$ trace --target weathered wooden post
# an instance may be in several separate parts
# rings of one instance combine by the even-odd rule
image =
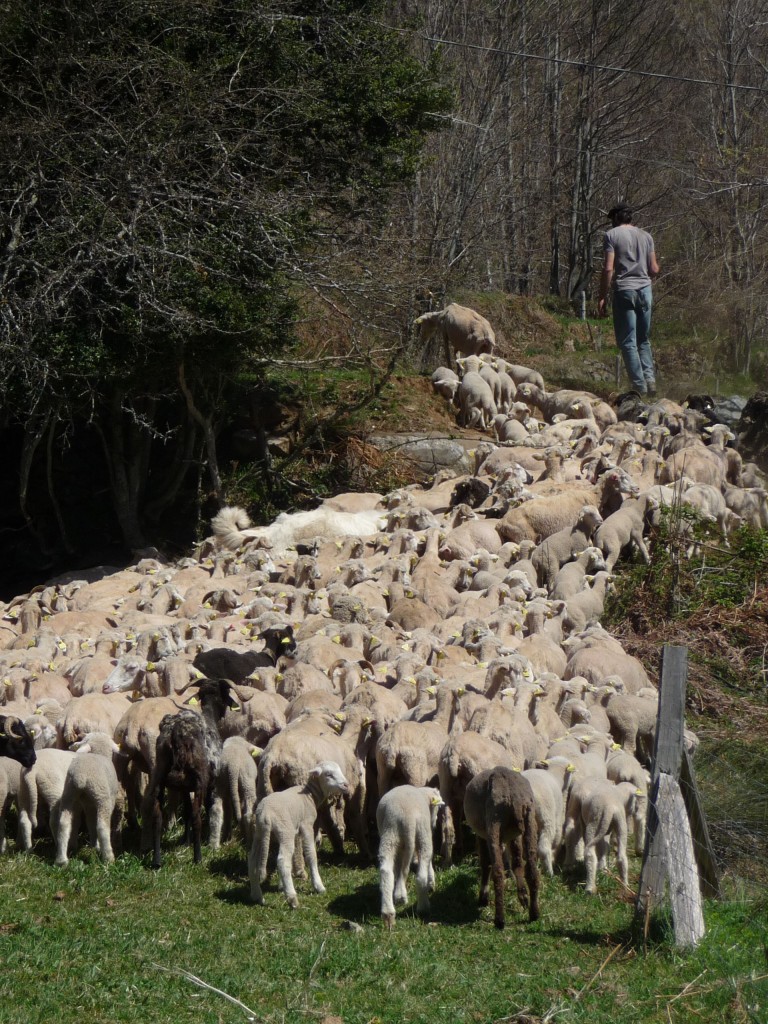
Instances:
[[[718,893],[717,871],[697,793],[692,769],[684,749],[684,716],[687,675],[687,648],[665,645],[662,652],[661,681],[645,845],[636,909],[636,914],[646,922],[654,907],[662,900],[668,882],[670,894],[677,945],[695,945],[703,936],[705,929],[702,910],[700,884],[697,862],[702,865],[702,876],[705,890],[710,896]],[[697,833],[698,848],[694,849],[691,820]]]

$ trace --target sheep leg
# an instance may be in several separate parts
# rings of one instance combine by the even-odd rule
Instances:
[[[69,843],[72,827],[72,811],[68,808],[64,808],[59,815],[58,827],[55,834],[56,838],[56,849],[57,849],[55,861],[56,866],[65,867],[68,863],[68,851]]]
[[[489,824],[487,842],[489,850],[489,858],[491,862],[491,869],[493,880],[495,904],[494,924],[497,929],[503,929],[505,925],[505,911],[504,907],[505,885],[505,873],[503,859],[503,848],[500,822],[494,821]]]
[[[164,792],[162,787],[157,787],[154,792],[154,797],[152,800],[152,821],[154,848],[152,867],[156,869],[160,868],[162,864],[161,839],[163,824],[162,804]]]
[[[510,867],[515,879],[518,900],[524,910],[528,910],[530,903],[524,867],[523,840],[522,831],[509,841]]]
[[[19,812],[18,829],[18,841],[21,849],[27,851],[31,849],[32,845],[32,832],[33,826],[28,812],[24,807]]]
[[[395,904],[399,904],[404,905],[407,901],[407,881],[414,852],[412,842],[407,842],[403,845],[400,845],[396,852],[395,859],[395,876],[394,899]]]
[[[111,844],[111,814],[107,808],[104,808],[97,813],[96,824],[97,846],[101,860],[106,864],[113,863],[115,859]]]
[[[596,877],[598,862],[598,858],[595,846],[591,843],[585,843],[585,849],[586,881],[586,891],[593,895],[596,891]]]
[[[213,798],[209,814],[209,844],[212,850],[217,850],[220,848],[222,832],[224,820],[224,802],[220,793],[216,793]]]
[[[191,824],[193,844],[193,855],[195,864],[202,861],[201,843],[202,827],[202,813],[203,795],[200,790],[195,790],[190,801],[191,807]]]
[[[277,859],[277,869],[281,888],[285,895],[289,906],[293,909],[298,909],[298,901],[293,882],[291,869],[293,853],[293,841],[281,836]]]
[[[267,877],[267,865],[269,852],[270,838],[269,830],[257,824],[254,829],[254,834],[248,856],[248,870],[250,885],[251,901],[263,906],[264,900],[261,885]]]
[[[110,817],[111,840],[111,846],[116,855],[120,855],[123,849],[122,842],[122,825],[124,809],[119,799]]]
[[[539,919],[539,898],[540,878],[536,854],[538,826],[535,817],[535,811],[533,807],[529,807],[525,814],[523,836],[520,843],[525,846],[525,874],[529,897],[529,923]]]
[[[441,857],[445,866],[450,866],[453,848],[456,840],[456,833],[454,829],[454,819],[451,810],[448,806],[443,806],[441,816]]]
[[[97,808],[94,806],[88,806],[85,811],[86,821],[86,826],[88,831],[89,845],[97,847],[98,836]]]
[[[328,805],[320,809],[318,816],[320,820],[323,831],[327,834],[332,846],[334,854],[338,856],[343,856],[344,852],[344,842],[343,825],[341,828],[332,810]]]
[[[429,894],[434,890],[435,880],[432,859],[433,852],[430,832],[427,828],[422,834],[417,837],[417,843],[419,860],[416,875],[417,907],[417,913],[424,916],[429,914],[430,907]]]
[[[387,928],[391,931],[394,926],[396,918],[396,913],[393,900],[394,878],[394,873],[392,860],[388,858],[380,862],[381,917]]]
[[[312,826],[302,825],[299,832],[305,860],[308,865],[311,883],[315,892],[323,894],[326,890],[319,873],[319,869],[317,859],[317,854],[314,842],[314,834]]]

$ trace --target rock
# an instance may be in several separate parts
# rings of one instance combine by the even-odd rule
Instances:
[[[462,442],[441,436],[433,437],[422,434],[384,434],[372,436],[368,439],[370,443],[385,451],[402,456],[412,461],[418,469],[426,475],[432,476],[442,469],[450,469],[459,474],[469,473],[470,469],[470,460],[466,449],[475,445],[477,441],[466,441],[467,448]]]
[[[742,396],[734,395],[729,397],[715,398],[713,413],[717,421],[726,425],[736,433],[742,413],[747,403],[747,399]]]
[[[737,444],[738,449],[743,459],[755,462],[763,470],[768,469],[768,391],[758,391],[745,404],[736,429],[738,439]]]

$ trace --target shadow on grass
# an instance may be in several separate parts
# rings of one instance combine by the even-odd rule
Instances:
[[[457,926],[477,921],[480,915],[477,899],[477,888],[475,883],[466,873],[453,872],[438,874],[438,888],[430,897],[429,921],[449,926]],[[380,890],[377,882],[366,882],[357,886],[353,892],[337,896],[328,903],[328,911],[338,917],[360,923],[378,917],[380,913]],[[412,874],[409,880],[409,899],[406,906],[398,909],[398,917],[414,917],[416,896],[414,879]]]
[[[366,882],[356,887],[354,891],[337,896],[329,902],[327,908],[330,913],[345,920],[351,920],[359,923],[369,920],[378,916],[380,912],[380,893],[378,884],[373,882]]]

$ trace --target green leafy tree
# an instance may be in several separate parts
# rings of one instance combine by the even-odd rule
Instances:
[[[31,527],[47,532],[33,498],[45,477],[48,521],[66,538],[66,505],[57,486],[58,453],[68,444],[90,452],[89,484],[106,468],[111,503],[126,544],[142,544],[147,521],[172,506],[195,464],[208,463],[213,490],[222,497],[215,445],[228,391],[245,368],[264,366],[293,342],[292,284],[328,282],[327,253],[383,211],[390,188],[415,173],[424,136],[449,101],[434,64],[409,58],[400,38],[380,22],[380,3],[350,0],[275,3],[203,0],[13,0],[0,10],[0,390],[7,427],[22,431],[18,501]]]

